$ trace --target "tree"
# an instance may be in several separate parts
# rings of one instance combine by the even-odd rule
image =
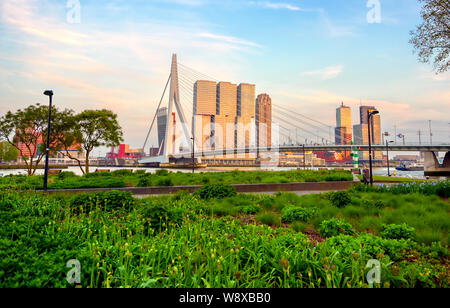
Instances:
[[[10,111],[5,115],[0,118],[0,137],[6,140],[9,144],[17,149],[20,156],[26,165],[28,175],[34,175],[39,164],[46,153],[46,140],[48,124],[48,118],[49,110],[48,106],[42,106],[37,104],[30,106],[23,110],[19,110],[14,113]],[[52,119],[57,118],[59,113],[55,107],[52,107]],[[55,143],[51,143],[49,147],[51,153],[55,153],[57,149]],[[55,133],[52,129],[51,140],[54,140]]]
[[[4,142],[0,142],[0,162],[7,161],[5,162],[12,161],[16,161],[19,156],[19,151],[14,146],[10,145],[7,141],[2,141]]]
[[[81,155],[74,155],[75,153],[80,154],[84,151],[81,143],[82,139],[81,131],[73,111],[67,109],[62,112],[60,112],[58,117],[52,123],[52,129],[59,133],[55,137],[55,141],[58,146],[59,153],[72,160],[76,161],[79,167],[84,174],[85,172],[82,164],[82,160],[78,158]]]
[[[74,122],[70,123],[73,127],[71,133],[74,139],[81,144],[85,152],[85,169],[81,168],[84,173],[89,173],[89,157],[95,147],[106,146],[110,147],[119,145],[123,140],[123,132],[117,120],[117,115],[111,111],[103,109],[104,110],[87,110],[80,113],[73,118]]]
[[[433,60],[433,67],[437,74],[445,72],[449,69],[450,65],[450,2],[447,0],[419,0],[425,4],[421,12],[423,23],[417,27],[416,31],[411,31],[411,37],[410,42],[418,53],[419,61],[423,63],[429,63]]]

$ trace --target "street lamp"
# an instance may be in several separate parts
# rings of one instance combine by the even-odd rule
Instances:
[[[372,149],[371,145],[372,141],[371,124],[371,119],[374,115],[379,114],[379,111],[375,110],[371,112],[369,110],[368,113],[368,126],[369,144],[369,156],[370,174],[370,185],[374,186],[373,185],[373,181],[372,164]]]
[[[191,137],[192,143],[192,173],[195,173],[195,137]]]
[[[389,145],[390,143],[394,143],[394,141],[390,141],[386,140],[386,144],[387,156],[387,162],[388,174],[389,178],[391,176],[390,171],[390,167],[389,152]]]
[[[47,132],[46,153],[45,169],[44,178],[44,191],[47,191],[48,174],[49,162],[49,158],[50,138],[51,125],[52,105],[52,98],[54,94],[52,90],[46,90],[43,95],[49,96],[49,110],[48,125]]]

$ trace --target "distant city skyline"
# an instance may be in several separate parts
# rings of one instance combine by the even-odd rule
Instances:
[[[178,53],[181,62],[219,80],[249,81],[257,85],[256,93],[269,92],[273,103],[297,110],[304,114],[335,126],[335,106],[341,102],[352,108],[357,108],[361,105],[377,106],[383,119],[381,130],[405,134],[407,142],[418,141],[418,130],[422,130],[423,143],[428,139],[428,120],[432,120],[433,141],[450,142],[450,128],[447,114],[450,107],[450,73],[435,75],[430,66],[419,63],[408,42],[410,33],[420,21],[420,2],[408,0],[381,0],[382,23],[368,23],[366,1],[354,0],[256,1],[169,0],[127,1],[81,0],[80,23],[69,22],[66,1],[46,0],[5,0],[0,3],[0,115],[39,102],[44,105],[47,99],[41,94],[46,88],[55,90],[54,104],[60,108],[72,108],[76,110],[108,108],[118,114],[120,123],[124,129],[124,141],[136,149],[141,147],[168,75],[171,53]],[[109,149],[98,149],[104,153]]]

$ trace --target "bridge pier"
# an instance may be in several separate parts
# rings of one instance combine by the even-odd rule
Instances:
[[[446,153],[442,166],[439,162],[436,156],[435,152],[429,151],[426,152],[424,152],[424,158],[425,176],[450,176],[450,151]]]

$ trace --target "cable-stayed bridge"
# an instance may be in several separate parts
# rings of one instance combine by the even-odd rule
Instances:
[[[218,80],[178,62],[177,56],[173,55],[170,73],[158,106],[145,139],[143,148],[145,149],[151,140],[158,140],[156,147],[158,150],[153,157],[146,157],[140,160],[141,164],[154,163],[168,163],[172,159],[193,157],[198,161],[206,157],[222,155],[252,154],[290,152],[321,151],[368,151],[368,145],[350,145],[351,140],[343,140],[347,145],[335,144],[334,135],[334,126],[308,116],[277,103],[272,103],[272,112],[270,121],[273,123],[271,144],[263,147],[258,147],[255,142],[251,142],[245,147],[233,146],[235,147],[215,146],[205,151],[202,138],[196,138],[194,121],[194,86],[197,81],[204,80],[218,82]],[[397,136],[395,136],[395,143],[388,146],[390,151],[448,152],[443,165],[450,164],[450,143],[440,143],[436,141],[429,145],[421,141],[419,132],[420,143],[397,142]],[[163,107],[167,107],[165,127],[161,128],[158,122],[158,111]],[[374,151],[385,151],[386,147],[384,143],[372,146]],[[250,138],[256,139],[254,131],[256,126],[250,128]]]

